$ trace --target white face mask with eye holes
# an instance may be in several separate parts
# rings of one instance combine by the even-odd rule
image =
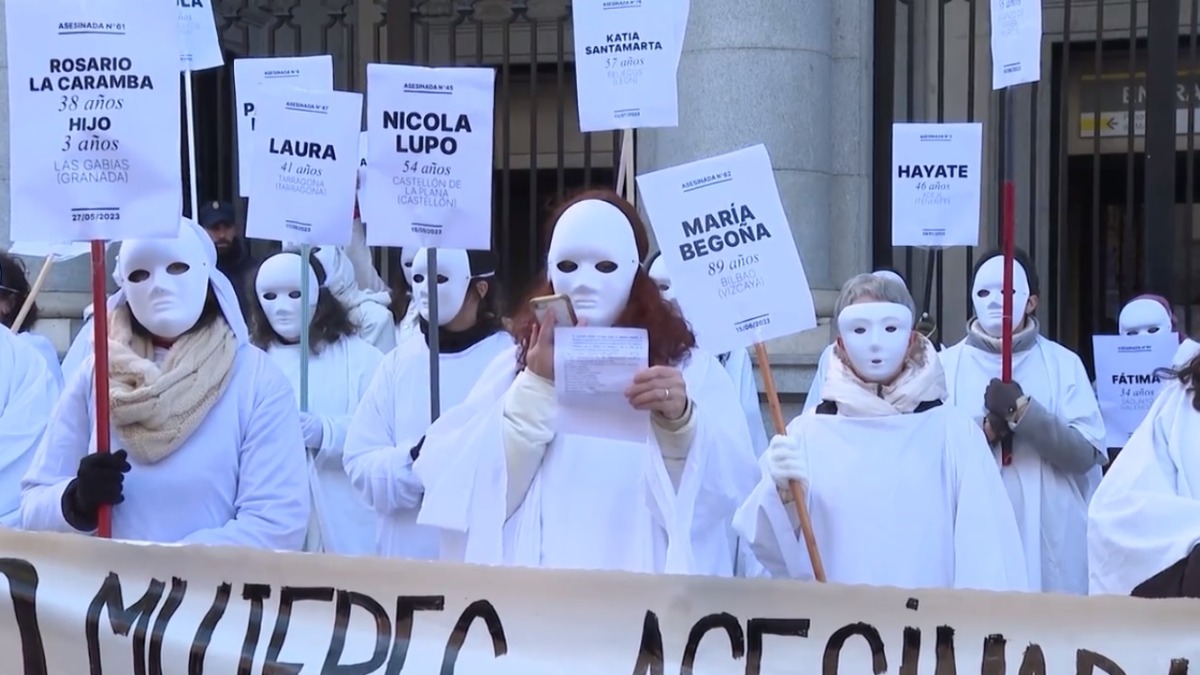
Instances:
[[[454,320],[462,309],[471,283],[471,273],[468,252],[462,249],[451,249],[437,248],[437,275],[438,325],[443,326]],[[420,248],[417,253],[413,265],[413,295],[420,316],[429,322],[428,261],[427,248]]]
[[[893,380],[902,370],[912,336],[913,314],[906,306],[894,303],[880,302],[866,302],[845,307],[837,318],[840,344],[853,368],[865,381],[875,383],[887,383]]]
[[[400,257],[401,265],[401,270],[410,289],[415,291],[415,286],[413,278],[414,273],[413,266],[419,249],[412,247],[402,249]]]
[[[303,324],[301,281],[301,273],[309,274],[309,316],[310,322],[315,312],[319,291],[317,277],[311,265],[303,264],[301,256],[291,253],[281,253],[268,259],[260,266],[255,282],[256,296],[271,328],[285,341],[292,343],[299,341]]]
[[[1123,308],[1119,316],[1119,331],[1121,335],[1143,335],[1163,333],[1168,333],[1172,331],[1172,318],[1162,304],[1154,300],[1146,298],[1140,298],[1132,301]]]
[[[976,316],[983,331],[994,338],[1002,337],[1004,328],[1003,311],[1003,288],[1004,260],[1003,256],[995,256],[983,263],[977,272],[972,286],[972,299]],[[1013,260],[1013,297],[1011,326],[1015,332],[1024,320],[1027,305],[1031,295],[1026,271],[1019,262]]]
[[[676,302],[676,296],[674,292],[671,279],[666,269],[664,258],[660,255],[653,262],[648,270],[648,274],[659,289],[664,299],[670,302]]]
[[[195,326],[203,311],[209,288],[210,267],[203,244],[191,228],[183,228],[179,237],[174,239],[135,239],[123,241],[119,252],[118,265],[123,282],[122,287],[132,314],[151,334],[166,340],[174,340]]]
[[[629,300],[633,283],[640,265],[636,241],[631,223],[619,208],[603,200],[584,200],[569,207],[555,224],[547,258],[549,278],[555,292],[566,294],[570,299],[577,317],[593,327],[612,327]]]

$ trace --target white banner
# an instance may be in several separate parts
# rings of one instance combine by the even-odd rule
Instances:
[[[678,101],[677,72],[687,12],[686,0],[656,0],[652,2],[637,0],[576,0],[572,5],[577,97],[581,131],[586,132],[636,128],[673,127],[678,126]]]
[[[234,548],[166,547],[113,543],[79,536],[0,532],[0,575],[9,591],[0,602],[0,672],[32,675],[242,673],[511,673],[523,675],[804,674],[932,673],[1134,675],[1185,675],[1200,658],[1195,632],[1200,622],[1200,604],[1194,600],[1152,601],[1131,598],[906,590],[779,581],[479,567],[312,554],[279,554]]]
[[[1178,333],[1160,333],[1149,335],[1094,335],[1093,342],[1097,397],[1106,428],[1106,448],[1123,448],[1147,414],[1164,383],[1155,373],[1159,368],[1169,368],[1180,343]]]
[[[1042,28],[1043,17],[1041,0],[990,0],[991,30],[990,40],[992,63],[992,79],[993,91],[1026,83],[1039,81],[1041,74]]]
[[[893,127],[892,222],[892,245],[929,247],[976,246],[979,242],[982,166],[982,123],[895,123]]]
[[[362,115],[362,95],[354,92],[297,90],[274,88],[258,95],[255,141],[250,180],[251,186],[245,234],[252,238],[322,245],[349,245],[359,163],[359,139]]]
[[[8,60],[11,223],[13,240],[56,242],[172,236],[178,231],[182,183],[179,85],[177,16],[171,3],[132,3],[127,0],[90,0],[85,7],[76,0],[11,0],[5,4]]]
[[[251,158],[254,154],[255,108],[262,88],[275,86],[317,91],[333,91],[332,55],[255,58],[234,59],[235,92],[237,111],[237,136],[239,191],[240,197],[249,197],[251,182]]]
[[[731,153],[639,176],[637,182],[679,302],[703,347],[713,353],[729,352],[817,326],[812,296],[795,242],[779,197],[768,152],[762,144]]]
[[[495,70],[491,68],[438,68],[385,64],[367,64],[368,93],[367,158],[362,210],[374,219],[366,235],[368,245],[432,247],[491,250],[494,101]]]
[[[178,0],[178,19],[181,44],[180,59],[180,69],[184,71],[199,71],[224,66],[224,57],[221,50],[216,28],[214,10],[210,0]]]

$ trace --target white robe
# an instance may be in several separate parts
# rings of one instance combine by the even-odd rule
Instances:
[[[50,420],[61,389],[36,351],[28,342],[19,339],[5,326],[0,325],[0,527],[20,528],[21,480],[29,466]]]
[[[731,351],[724,365],[738,392],[751,437],[752,446],[756,456],[761,456],[765,451],[768,444],[768,439],[764,422],[757,384],[752,362],[746,349]]]
[[[808,413],[814,410],[821,402],[821,391],[827,375],[829,359],[832,357],[835,344],[830,344],[822,351],[804,404],[803,413]]]
[[[341,555],[369,555],[374,553],[378,517],[353,487],[344,467],[343,449],[350,421],[383,358],[378,349],[358,337],[351,336],[323,346],[320,352],[309,357],[309,411],[322,417],[322,441],[309,476],[314,511],[324,551]],[[301,354],[299,346],[276,343],[270,346],[268,353],[290,382],[299,404]]]
[[[1200,415],[1192,406],[1193,394],[1174,381],[1168,383],[1105,477],[1094,496],[1088,512],[1089,593],[1129,595],[1137,586],[1186,557],[1200,542]]]
[[[355,412],[346,437],[344,460],[347,472],[360,497],[381,515],[377,539],[377,553],[385,557],[432,560],[439,559],[438,532],[416,523],[424,489],[413,473],[411,451],[426,433],[430,419],[429,350],[423,337],[404,342],[384,358]],[[513,339],[506,333],[499,331],[459,353],[439,354],[439,410],[444,414],[464,399],[488,364],[499,354],[511,347]]]
[[[94,328],[92,317],[88,316],[73,340],[66,354],[63,359],[61,367],[63,375],[64,386],[81,367],[86,358],[91,354]]]
[[[1098,481],[1100,467],[1096,466],[1085,476],[1063,474],[1035,452],[1014,448],[1011,465],[1002,467],[1001,472],[1013,505],[1025,550],[1030,587],[1035,590],[1081,594],[1087,593],[1086,526],[1087,502]],[[1089,378],[1078,356],[1059,344],[1039,336],[1031,349],[1014,353],[1013,380],[1020,383],[1025,394],[1035,400],[1047,411],[1080,433],[1100,454],[1104,453],[1105,428]],[[984,392],[991,379],[1001,375],[1001,356],[968,346],[964,340],[939,353],[945,371],[949,401],[982,420]]]
[[[64,377],[57,350],[48,338],[40,334],[28,330],[17,334],[18,338],[24,341],[35,349],[43,358],[51,375],[55,380],[60,391],[64,382]]]
[[[506,522],[508,474],[503,431],[504,398],[516,375],[516,347],[496,357],[464,403],[443,416],[430,429],[415,470],[426,491],[418,522],[441,529],[443,559],[485,564],[567,569],[593,569],[653,573],[683,573],[731,576],[736,555],[731,529],[732,515],[758,478],[744,415],[728,413],[739,408],[736,390],[716,359],[695,349],[680,366],[694,407],[695,433],[676,491],[653,433],[643,445],[564,434],[555,434],[521,504]]]
[[[1180,344],[1172,360],[1172,367],[1179,368],[1185,365],[1189,362],[1198,354],[1200,354],[1200,344],[1190,338],[1185,338]]]
[[[981,429],[964,412],[945,404],[921,413],[864,418],[806,413],[789,424],[788,435],[800,439],[808,462],[810,486],[806,498],[815,538],[829,582],[913,588],[945,588],[1014,591],[1029,590],[1022,545],[1010,503]],[[794,525],[794,505],[784,504],[763,462],[762,480],[735,517],[735,526],[762,565],[775,577],[813,580],[811,561]]]
[[[410,301],[405,314],[401,321],[395,325],[396,345],[398,346],[402,345],[414,336],[422,336],[420,329],[416,304],[413,300]]]

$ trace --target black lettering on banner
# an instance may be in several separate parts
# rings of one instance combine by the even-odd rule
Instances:
[[[150,619],[160,600],[166,587],[163,581],[152,578],[147,590],[143,596],[127,608],[125,607],[119,574],[110,571],[89,605],[85,618],[85,632],[89,664],[89,672],[93,675],[102,675],[103,669],[99,638],[100,612],[106,608],[111,629],[115,635],[127,636],[136,621],[132,646],[133,652],[133,675],[146,675],[146,634]]]
[[[955,632],[952,627],[943,625],[938,627],[936,631],[936,650],[935,675],[957,675],[954,639]]]
[[[203,675],[206,653],[216,627],[226,611],[232,592],[232,585],[228,583],[221,583],[218,587],[213,601],[198,627],[190,649],[188,667],[188,675]]]
[[[724,629],[730,641],[732,658],[739,661],[745,654],[744,642],[745,637],[737,617],[727,613],[705,615],[692,626],[684,651],[680,674],[685,675],[692,675],[699,646],[705,634],[711,630],[720,628]]]
[[[901,663],[898,675],[917,675],[920,660],[921,640],[921,629],[906,626],[903,631]],[[1002,671],[999,675],[1005,675]]]
[[[0,572],[8,581],[10,599],[14,609],[15,620],[19,631],[22,652],[23,670],[24,675],[48,675],[45,651],[37,616],[37,590],[39,583],[39,577],[36,567],[27,560],[15,558],[2,558],[0,562]]]
[[[263,666],[263,672],[275,675],[295,675],[301,672],[304,663],[283,663],[278,660],[285,642],[294,603],[302,601],[316,601],[329,602],[333,600],[334,591],[333,587],[295,587],[285,586],[280,589],[279,608]]]
[[[1110,659],[1098,653],[1080,648],[1077,652],[1076,667],[1076,675],[1097,675],[1097,669],[1107,675],[1126,675],[1125,671]]]
[[[492,640],[494,657],[498,658],[504,656],[507,652],[507,641],[501,621],[492,604],[486,600],[477,600],[469,605],[462,613],[451,634],[446,646],[440,671],[441,675],[453,675],[458,657],[472,623],[478,618],[483,619]]]
[[[644,617],[643,628],[639,651],[632,675],[664,675],[665,667],[663,642],[659,620],[655,612],[647,610]]]
[[[897,178],[933,179],[956,178],[969,178],[968,165],[938,164],[929,165],[898,165],[897,170]]]
[[[854,635],[861,636],[868,644],[872,657],[872,671],[874,675],[881,675],[887,671],[887,662],[883,642],[877,629],[869,624],[860,622],[846,625],[834,632],[830,637],[825,647],[822,671],[823,675],[839,675],[841,651],[847,640]]]
[[[321,670],[322,675],[368,675],[377,671],[384,664],[388,657],[389,639],[392,629],[391,621],[382,605],[370,596],[356,592],[339,590],[337,596],[336,616],[332,640]],[[341,664],[351,612],[354,606],[361,607],[371,614],[375,622],[376,634],[375,644],[371,656],[368,660],[355,664]]]
[[[1020,669],[1019,668],[1018,675],[1048,675],[1043,650],[1038,644],[1030,644],[1025,651]]]
[[[1007,675],[1006,650],[1007,641],[1002,634],[993,634],[986,637],[983,644],[981,666],[981,675]]]
[[[396,620],[391,655],[384,675],[400,675],[406,661],[407,653],[410,647],[415,613],[419,611],[443,611],[445,604],[445,596],[400,596],[397,600]]]
[[[163,675],[162,654],[162,645],[167,626],[182,603],[187,589],[187,582],[177,577],[173,577],[171,581],[171,588],[161,610],[155,620],[151,633],[149,651],[149,675]]]
[[[243,588],[243,599],[250,601],[251,607],[247,623],[247,627],[241,651],[237,675],[251,675],[256,649],[261,632],[264,600],[269,598],[271,594],[271,586],[264,584],[245,584]]]
[[[747,661],[745,671],[746,675],[760,675],[764,651],[763,636],[768,635],[807,638],[810,627],[810,619],[756,618],[751,618],[747,624]]]
[[[686,261],[745,244],[750,244],[772,237],[766,225],[759,221],[748,205],[732,203],[728,209],[724,209],[682,222],[684,236],[693,239],[680,244],[681,258]]]
[[[458,148],[458,140],[455,136],[443,134],[473,133],[467,114],[458,114],[454,124],[450,124],[450,115],[443,113],[424,113],[413,111],[383,111],[382,128],[418,132],[423,131],[428,133],[395,134],[395,153],[429,154],[438,151],[445,155],[454,155]]]

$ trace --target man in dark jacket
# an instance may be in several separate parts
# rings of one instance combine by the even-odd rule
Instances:
[[[248,294],[253,287],[251,277],[257,265],[237,224],[235,210],[232,204],[226,202],[210,201],[202,205],[199,211],[198,223],[206,230],[213,241],[218,254],[217,268],[227,276],[237,293],[243,315],[248,316]]]

